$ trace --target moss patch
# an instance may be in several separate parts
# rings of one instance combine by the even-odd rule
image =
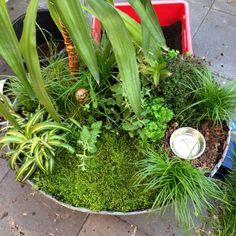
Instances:
[[[154,199],[153,193],[144,193],[142,188],[133,187],[132,176],[137,172],[137,168],[135,164],[139,160],[143,159],[143,155],[138,150],[135,140],[131,140],[128,136],[120,136],[113,134],[106,134],[101,137],[97,154],[87,162],[88,166],[86,171],[81,171],[79,158],[74,156],[57,158],[55,163],[54,174],[47,176],[40,172],[36,172],[34,179],[36,185],[44,191],[54,196],[58,199],[74,206],[85,207],[96,211],[101,210],[126,211],[132,211],[146,209],[151,207]]]

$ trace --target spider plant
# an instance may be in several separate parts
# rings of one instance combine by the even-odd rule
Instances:
[[[69,131],[68,129],[61,125],[48,119],[45,122],[44,119],[45,111],[41,110],[33,115],[28,121],[27,123],[23,123],[20,130],[12,129],[8,130],[4,136],[0,138],[0,144],[2,144],[2,149],[7,146],[11,147],[10,148],[6,155],[9,159],[9,164],[10,168],[15,169],[19,168],[16,173],[16,179],[19,181],[24,181],[30,177],[36,170],[37,168],[41,169],[45,173],[52,173],[53,168],[54,164],[54,159],[57,150],[65,149],[72,154],[75,150],[68,144],[66,140],[62,135],[58,135],[59,131]]]
[[[211,179],[205,176],[203,172],[195,168],[188,162],[175,157],[171,159],[164,150],[155,151],[149,150],[145,152],[146,159],[140,161],[138,165],[139,169],[135,177],[136,178],[135,183],[139,186],[145,189],[145,191],[150,191],[157,190],[157,194],[153,204],[153,208],[160,207],[162,215],[166,210],[170,203],[175,212],[176,219],[188,230],[194,225],[194,215],[201,215],[206,207],[212,208],[213,206],[210,200],[215,199],[219,200],[223,194],[217,184]],[[189,203],[189,207],[185,206]]]

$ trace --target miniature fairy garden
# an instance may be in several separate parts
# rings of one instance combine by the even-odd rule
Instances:
[[[63,2],[51,0],[49,4],[50,13],[64,37],[67,53],[58,55],[55,42],[47,41],[50,52],[47,63],[40,67],[36,48],[35,27],[34,23],[37,10],[37,1],[31,1],[25,17],[23,33],[19,45],[9,21],[0,27],[4,34],[0,35],[0,54],[17,75],[8,77],[7,94],[14,100],[13,104],[7,96],[1,95],[0,112],[9,123],[5,129],[6,133],[0,140],[2,147],[10,147],[6,154],[10,168],[16,170],[16,180],[25,182],[29,178],[34,186],[60,201],[75,207],[87,208],[93,211],[110,211],[127,212],[158,208],[163,213],[170,204],[175,211],[176,218],[188,229],[193,225],[194,215],[201,215],[205,208],[213,208],[211,199],[222,201],[223,192],[218,181],[208,177],[222,156],[226,146],[229,129],[227,123],[235,114],[236,92],[236,82],[223,85],[216,84],[209,66],[205,60],[193,57],[189,52],[183,55],[180,47],[181,41],[179,34],[173,38],[169,36],[180,27],[179,23],[163,29],[167,40],[167,44],[150,1],[128,1],[142,20],[141,26],[129,17],[121,14],[111,4],[101,0],[97,1],[87,0],[88,5],[82,6],[79,1]],[[195,159],[191,158],[191,149],[185,161],[175,155],[170,146],[171,134],[182,127],[190,127],[201,132],[207,143],[202,155]],[[87,11],[93,14],[101,21],[102,25],[99,42],[90,38],[91,30],[86,20]],[[8,19],[5,2],[1,1],[1,7],[5,10],[0,13],[0,18]],[[3,46],[7,44],[12,45],[7,49]],[[185,203],[192,205],[193,211]]]

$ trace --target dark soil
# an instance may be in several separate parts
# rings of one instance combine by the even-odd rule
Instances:
[[[206,147],[205,151],[202,156],[196,159],[192,160],[192,164],[198,168],[201,169],[208,170],[212,170],[222,157],[224,151],[226,147],[226,144],[229,130],[227,125],[225,123],[222,127],[214,125],[210,122],[206,122],[200,126],[198,130],[201,132],[204,137],[206,141]],[[180,128],[178,123],[176,122],[171,122],[167,130],[164,141],[166,149],[170,150],[169,141],[171,135],[176,129]]]
[[[177,22],[171,25],[166,27],[162,27],[163,32],[167,43],[167,45],[169,48],[179,50],[177,51],[182,52],[182,22],[180,21]]]

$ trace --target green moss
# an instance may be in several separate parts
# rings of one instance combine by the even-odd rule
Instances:
[[[58,157],[55,163],[54,174],[46,176],[42,172],[37,172],[34,178],[35,184],[44,191],[53,195],[58,199],[75,206],[84,207],[94,210],[132,211],[150,208],[153,202],[153,193],[144,193],[142,188],[133,186],[132,176],[136,173],[137,169],[135,163],[143,158],[142,155],[136,147],[136,141],[128,138],[128,136],[120,136],[113,134],[105,134],[100,140],[100,147],[96,155],[88,161],[87,171],[82,171],[80,167],[79,168],[80,160],[75,156]]]

